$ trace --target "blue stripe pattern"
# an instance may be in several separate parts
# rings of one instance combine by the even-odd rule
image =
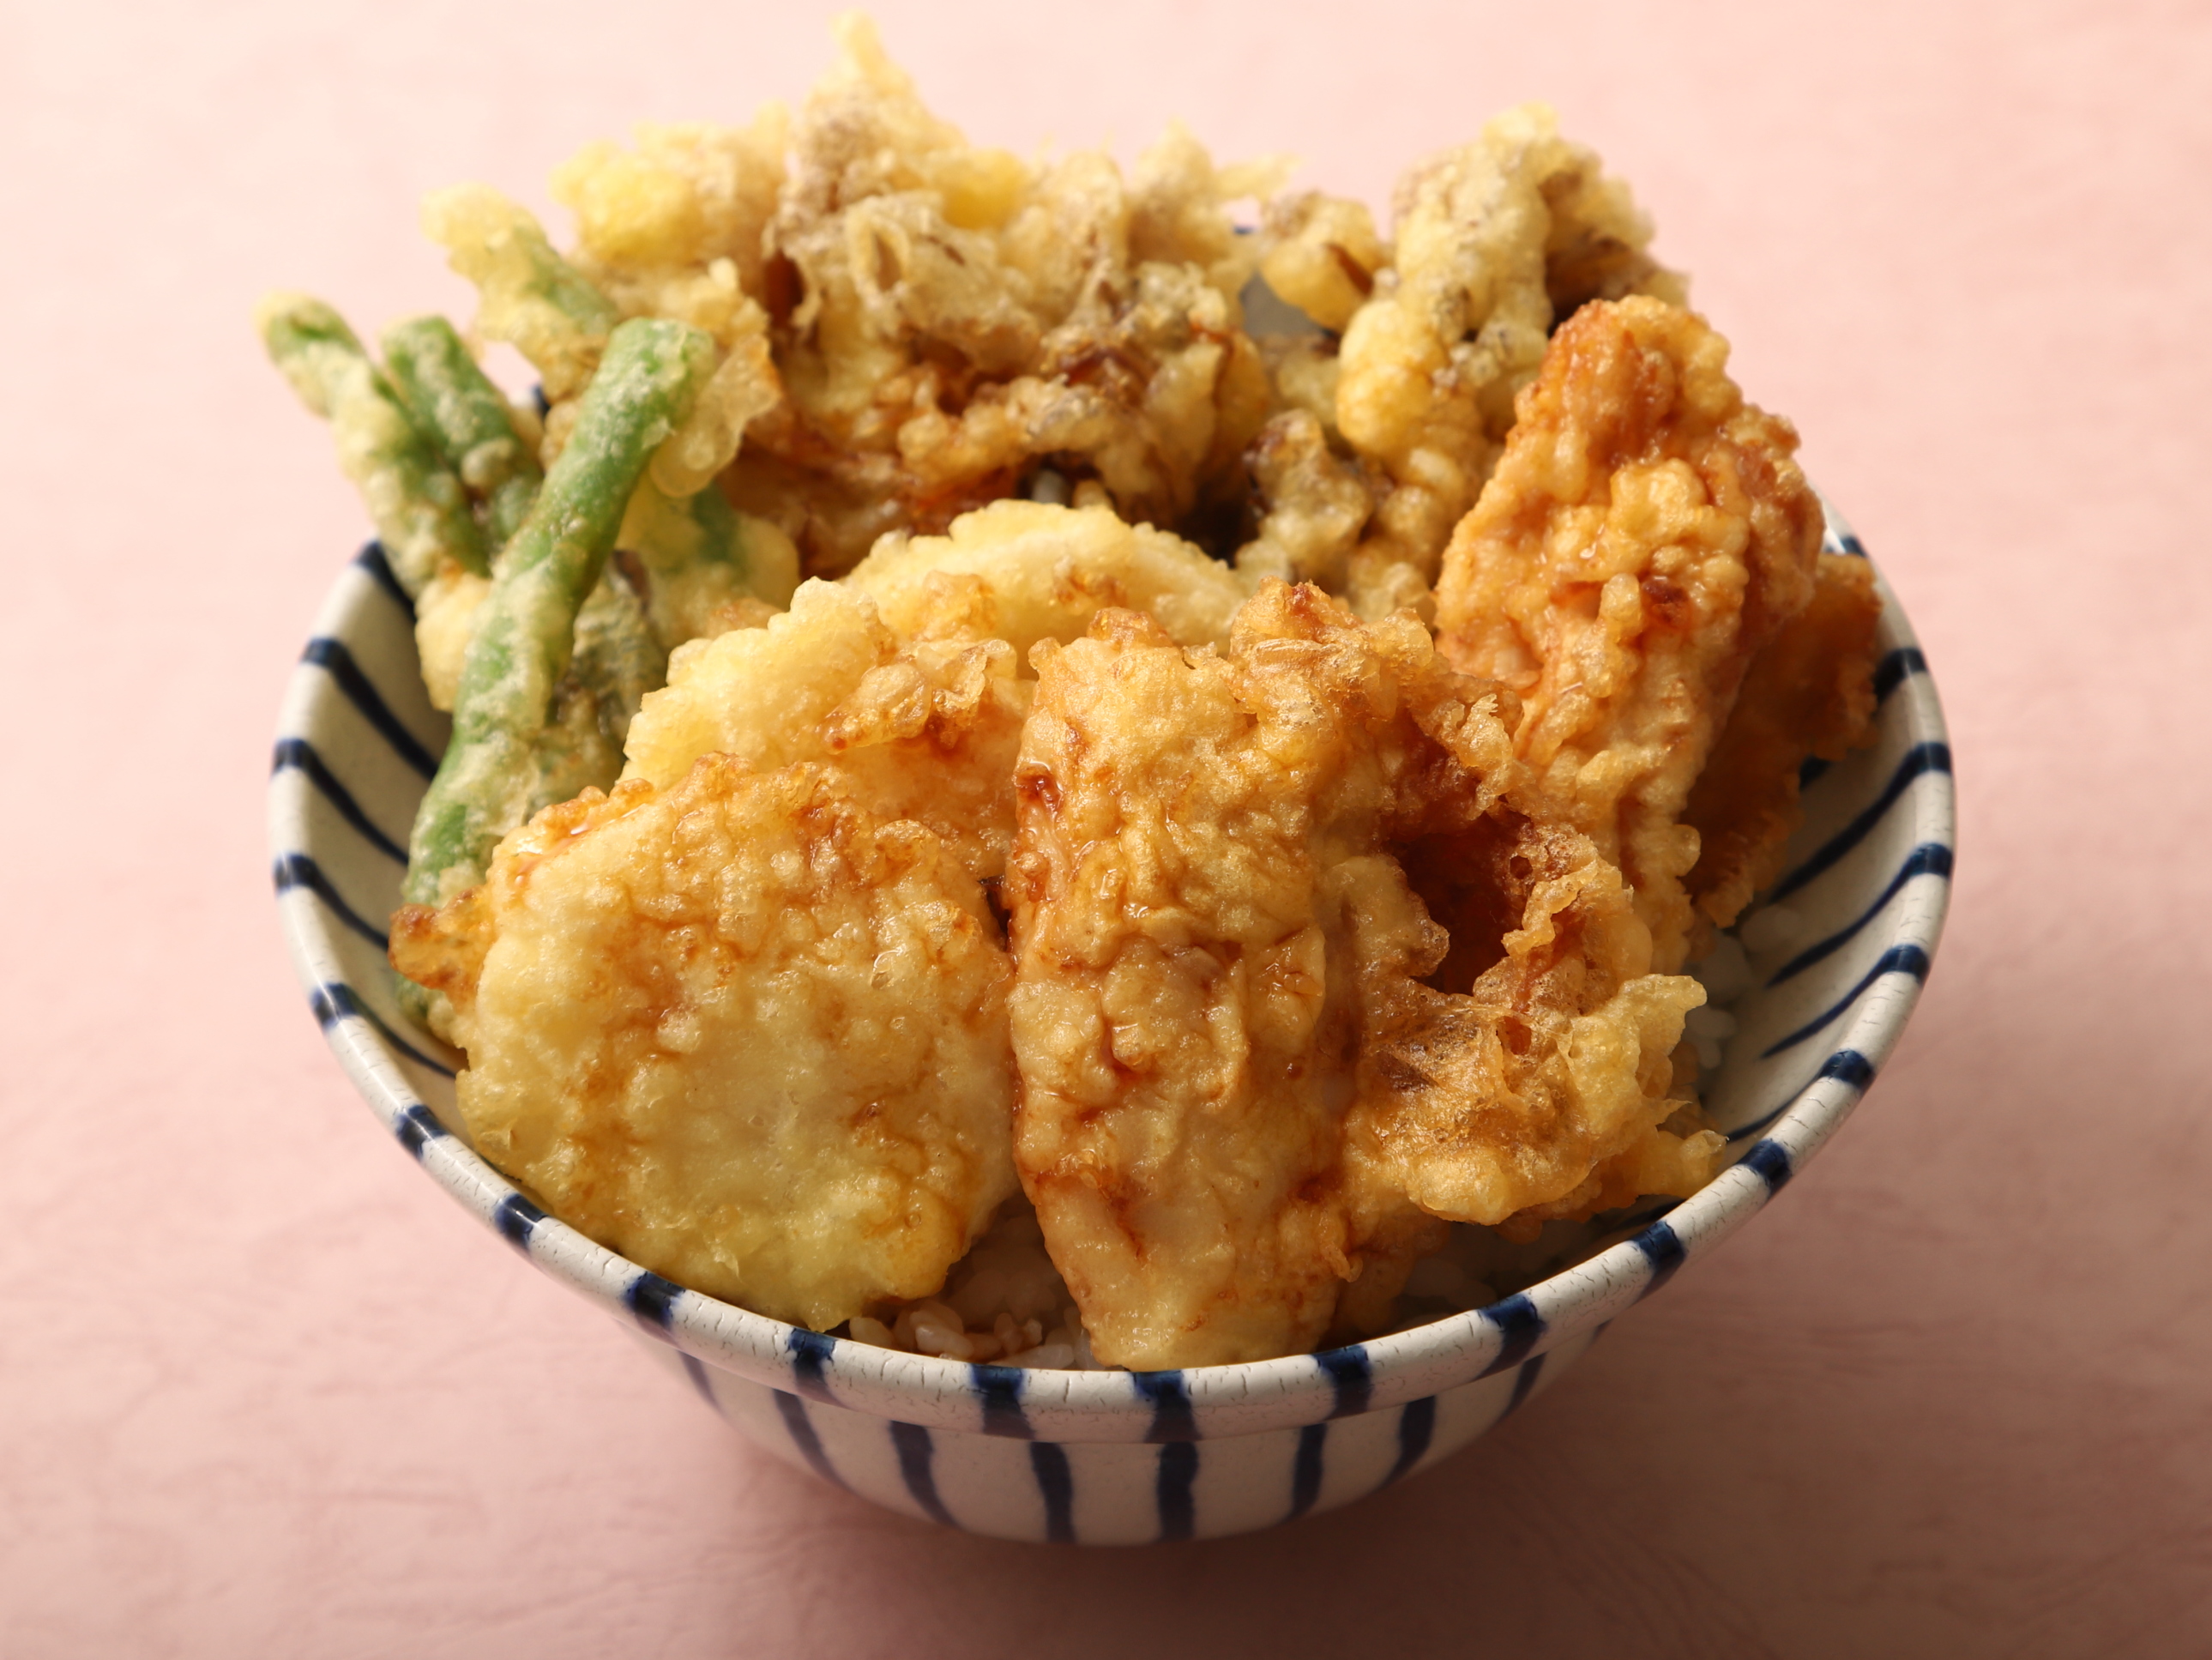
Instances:
[[[1547,1356],[1536,1355],[1525,1363],[1516,1374],[1512,1393],[1499,1419],[1510,1417],[1519,1409],[1534,1390],[1545,1366]]]
[[[1194,1486],[1200,1466],[1200,1449],[1194,1441],[1176,1440],[1160,1445],[1157,1469],[1156,1496],[1162,1543],[1189,1540],[1194,1535]]]
[[[495,1229],[511,1243],[527,1255],[532,1239],[538,1226],[547,1219],[546,1213],[519,1193],[509,1193],[494,1210],[491,1219]]]
[[[1850,990],[1821,1014],[1777,1041],[1761,1053],[1761,1059],[1770,1058],[1807,1040],[1840,1018],[1869,988],[1887,975],[1903,974],[1923,982],[1930,968],[1927,952],[1918,945],[1905,944],[1889,947]]]
[[[1479,1375],[1487,1377],[1510,1369],[1525,1359],[1544,1335],[1547,1324],[1531,1298],[1525,1292],[1514,1294],[1481,1310],[1484,1319],[1501,1330],[1504,1340],[1498,1354]]]
[[[1927,664],[1922,650],[1917,646],[1907,646],[1893,650],[1880,661],[1872,678],[1872,690],[1878,705],[1887,698],[1905,679],[1912,675],[1927,673]]]
[[[397,1116],[392,1128],[395,1134],[408,1152],[419,1160],[427,1144],[450,1137],[450,1133],[425,1106],[416,1104],[408,1107]]]
[[[327,982],[319,987],[310,999],[311,1008],[319,1024],[325,1031],[343,1018],[360,1018],[370,1025],[386,1044],[425,1067],[450,1079],[455,1075],[453,1070],[410,1044],[362,1001],[351,986],[343,982]]]
[[[1951,755],[1946,744],[1925,741],[1909,749],[1880,797],[1819,849],[1804,864],[1782,879],[1768,896],[1769,903],[1800,889],[1825,873],[1865,839],[1916,780],[1927,774],[1948,775],[1951,769]]]
[[[1026,1376],[1023,1368],[983,1365],[970,1367],[970,1383],[979,1397],[981,1408],[981,1428],[985,1434],[1017,1438],[1034,1438],[1035,1432],[1020,1403]]]
[[[1196,1440],[1200,1434],[1182,1374],[1178,1369],[1130,1373],[1131,1382],[1138,1395],[1153,1404],[1153,1419],[1146,1438],[1148,1442],[1166,1443]]]
[[[320,636],[309,640],[301,660],[324,669],[349,703],[379,732],[398,757],[427,780],[434,776],[438,761],[397,717],[342,641]]]
[[[1952,849],[1941,842],[1922,842],[1912,850],[1880,897],[1848,926],[1805,950],[1774,972],[1766,982],[1769,987],[1776,986],[1814,965],[1845,944],[1875,920],[1909,881],[1927,874],[1948,881],[1954,871]]]
[[[1291,1505],[1286,1519],[1294,1519],[1305,1514],[1318,1499],[1324,1472],[1323,1450],[1329,1432],[1328,1422],[1306,1425],[1301,1430],[1293,1466]]]
[[[679,1359],[685,1374],[700,1396],[720,1414],[721,1411],[720,1404],[714,1393],[711,1378],[705,1365],[695,1357],[679,1351]]]
[[[1909,676],[1927,673],[1927,664],[1922,650],[1915,645],[1896,648],[1881,659],[1871,678],[1871,689],[1878,708]],[[1831,769],[1832,763],[1816,755],[1808,757],[1801,763],[1798,780],[1802,793]]]
[[[1650,1277],[1638,1295],[1639,1301],[1661,1289],[1682,1266],[1686,1257],[1686,1247],[1669,1224],[1662,1219],[1652,1223],[1634,1237],[1633,1243],[1646,1260],[1651,1270]]]
[[[279,894],[300,888],[313,893],[340,922],[385,952],[389,952],[389,939],[386,933],[362,917],[338,892],[316,861],[305,854],[291,853],[278,858],[273,870],[274,886]]]
[[[1315,1361],[1333,1383],[1336,1400],[1328,1416],[1333,1419],[1358,1414],[1367,1409],[1372,1389],[1372,1368],[1364,1347],[1355,1345],[1316,1354]]]
[[[1073,1486],[1070,1464],[1064,1449],[1056,1444],[1039,1441],[1030,1444],[1030,1466],[1045,1506],[1047,1541],[1055,1543],[1076,1542],[1073,1517]]]
[[[1874,1075],[1875,1068],[1863,1055],[1854,1049],[1844,1049],[1830,1055],[1815,1074],[1815,1079],[1841,1080],[1862,1095]],[[1741,1125],[1729,1133],[1726,1140],[1732,1143],[1761,1133],[1787,1112],[1799,1098],[1792,1095],[1757,1119]]]
[[[826,1370],[836,1352],[836,1339],[803,1328],[793,1327],[786,1343],[793,1362],[793,1382],[800,1393],[823,1402],[834,1405],[834,1396],[826,1378]]]
[[[1377,1490],[1391,1486],[1410,1470],[1427,1451],[1433,1435],[1437,1407],[1436,1398],[1432,1396],[1413,1401],[1401,1409],[1398,1427],[1399,1453],[1393,1466],[1379,1484]]]
[[[399,607],[411,621],[415,618],[415,605],[390,566],[386,550],[379,540],[371,540],[356,555],[355,563],[366,571]]]
[[[1761,1177],[1771,1195],[1779,1192],[1794,1174],[1793,1164],[1786,1148],[1771,1140],[1762,1140],[1753,1146],[1740,1162]]]
[[[894,1420],[890,1425],[890,1436],[896,1450],[902,1478],[909,1494],[928,1518],[949,1528],[957,1525],[941,1501],[935,1485],[933,1470],[933,1441],[927,1427]]]
[[[685,1293],[684,1287],[649,1270],[641,1270],[624,1286],[622,1300],[640,1325],[657,1336],[669,1329],[673,1323],[675,1305]]]
[[[772,1390],[779,1414],[789,1437],[810,1468],[823,1479],[842,1488],[848,1486],[830,1461],[799,1397],[781,1389]]]
[[[1825,1062],[1817,1077],[1843,1081],[1855,1090],[1863,1093],[1875,1076],[1875,1067],[1864,1055],[1855,1050],[1846,1049],[1835,1053]]]
[[[359,835],[388,857],[404,866],[408,856],[404,846],[374,823],[345,787],[328,769],[311,745],[302,738],[283,738],[276,744],[272,763],[272,775],[289,769],[299,771]]]

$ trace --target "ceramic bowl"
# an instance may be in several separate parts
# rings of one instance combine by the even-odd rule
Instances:
[[[1954,824],[1950,763],[1937,696],[1904,616],[1885,588],[1878,742],[1832,768],[1808,767],[1805,820],[1782,879],[1739,930],[1749,952],[1713,993],[1735,1023],[1707,1091],[1708,1116],[1729,1138],[1733,1164],[1695,1197],[1588,1225],[1551,1225],[1522,1284],[1490,1305],[1350,1347],[1256,1363],[1148,1372],[1018,1370],[899,1353],[797,1329],[670,1283],[548,1216],[470,1148],[453,1110],[456,1056],[405,1022],[392,996],[383,921],[397,902],[409,824],[447,736],[420,684],[409,604],[372,544],[338,580],[286,695],[269,806],[278,902],[295,970],[334,1054],[371,1107],[424,1173],[536,1266],[617,1318],[714,1412],[778,1455],[881,1505],[976,1533],[1019,1540],[1128,1543],[1227,1535],[1265,1527],[1364,1497],[1454,1451],[1515,1410],[1624,1312],[1706,1255],[1775,1197],[1850,1112],[1894,1046],[1926,975],[1948,902]],[[1857,542],[1831,513],[1830,548],[1863,556]],[[1705,1018],[1708,1046],[1729,1025]]]

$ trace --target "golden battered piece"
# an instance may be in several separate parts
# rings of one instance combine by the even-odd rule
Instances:
[[[1692,790],[1684,819],[1700,836],[1698,860],[1686,880],[1705,930],[1731,927],[1752,897],[1778,878],[1786,842],[1801,822],[1799,774],[1808,756],[1833,763],[1870,740],[1875,699],[1872,684],[1881,604],[1870,565],[1861,556],[1822,553],[1810,603],[1752,658],[1730,718]]]
[[[1503,803],[1513,781],[1509,698],[1448,668],[1410,616],[1366,627],[1316,589],[1267,583],[1239,616],[1228,655],[1183,650],[1140,617],[1104,612],[1085,641],[1038,655],[1041,678],[1016,777],[1020,830],[1008,883],[1018,966],[1012,1025],[1022,1081],[1015,1160],[1100,1358],[1137,1367],[1247,1360],[1310,1347],[1338,1318],[1368,1324],[1386,1315],[1412,1262],[1442,1240],[1441,1217],[1497,1223],[1532,1207],[1595,1207],[1626,1181],[1685,1192],[1709,1173],[1711,1137],[1683,1144],[1657,1128],[1683,1104],[1667,1097],[1683,1012],[1703,998],[1693,982],[1647,976],[1649,940],[1613,873],[1572,832],[1540,832]],[[1412,861],[1466,939],[1457,958],[1401,860]]]
[[[712,337],[714,369],[635,489],[551,717],[540,802],[580,788],[583,763],[626,753],[623,781],[544,811],[501,843],[480,887],[392,919],[393,964],[431,993],[431,1025],[468,1051],[459,1106],[475,1145],[566,1221],[672,1280],[779,1318],[967,1358],[1047,1354],[1152,1368],[1256,1359],[1389,1326],[1411,1267],[1462,1222],[1508,1236],[1704,1184],[1719,1157],[1675,1058],[1700,987],[1674,971],[1776,873],[1806,755],[1837,758],[1869,730],[1876,599],[1863,561],[1817,556],[1820,518],[1785,423],[1745,405],[1626,188],[1531,104],[1407,175],[1387,242],[1358,203],[1281,191],[1282,166],[1221,167],[1177,125],[1125,173],[1103,152],[1034,161],[974,144],[927,109],[862,18],[845,18],[837,64],[793,117],[773,105],[748,127],[650,126],[579,153],[552,179],[579,237],[563,256],[527,210],[477,185],[431,198],[425,224],[483,294],[475,332],[525,352],[551,406],[515,430],[550,460],[568,443],[592,367],[624,319],[675,319]],[[1030,1310],[945,1278],[1019,1183],[1082,1320],[1039,1269]],[[449,703],[487,580],[454,564],[424,588],[417,633],[432,697]],[[1316,327],[1251,337],[1241,299],[1255,270]],[[653,651],[616,661],[612,604]],[[1048,470],[1073,506],[1016,500]],[[1259,200],[1260,234],[1238,235],[1229,204]],[[622,689],[617,719],[582,688]]]
[[[1104,507],[1070,508],[1030,502],[1002,502],[954,520],[946,537],[889,537],[844,579],[844,586],[873,598],[890,627],[907,634],[924,633],[941,611],[941,584],[932,585],[932,575],[975,578],[988,603],[974,624],[978,632],[1007,641],[1022,659],[1042,638],[1066,643],[1080,636],[1100,610],[1115,606],[1145,611],[1182,644],[1223,643],[1251,585],[1188,542],[1146,526],[1130,526]]]
[[[961,518],[945,538],[890,538],[842,582],[809,581],[764,629],[735,630],[681,648],[672,656],[666,689],[647,694],[629,731],[627,774],[668,787],[707,752],[726,753],[755,771],[807,761],[830,764],[854,798],[883,818],[913,818],[943,836],[979,879],[1001,874],[1013,830],[1012,768],[1034,682],[1020,678],[1020,660],[1038,640],[1072,641],[1108,605],[1142,608],[1188,644],[1224,640],[1245,587],[1230,570],[1173,536],[1123,524],[1109,511],[1007,502]]]
[[[781,523],[817,575],[846,570],[886,531],[939,532],[962,512],[1016,493],[1024,475],[1048,458],[1065,473],[1097,478],[1126,520],[1172,526],[1206,502],[1241,489],[1237,458],[1267,415],[1267,375],[1242,325],[1237,295],[1256,256],[1236,238],[1226,202],[1272,188],[1278,169],[1218,169],[1180,128],[1146,154],[1127,182],[1109,158],[1092,154],[1035,168],[1005,152],[975,147],[927,111],[863,19],[839,20],[840,64],[808,98],[793,128],[793,167],[778,195],[757,293],[769,316],[785,397],[752,425],[730,483],[738,505]]]
[[[1583,836],[1501,812],[1471,834],[1433,839],[1407,855],[1411,875],[1433,883],[1431,911],[1450,930],[1448,942],[1432,922],[1421,943],[1403,921],[1382,936],[1389,946],[1363,960],[1369,1028],[1358,1099],[1346,1128],[1354,1164],[1436,1217],[1496,1226],[1509,1237],[1528,1238],[1544,1219],[1581,1219],[1648,1195],[1688,1195],[1711,1177],[1723,1138],[1697,1125],[1693,1104],[1675,1090],[1672,1058],[1689,1011],[1705,1002],[1704,988],[1687,976],[1653,973],[1651,939],[1619,873]],[[1457,975],[1498,952],[1461,993]],[[1508,923],[1502,937],[1488,921],[1502,913]]]
[[[783,386],[771,357],[768,314],[757,298],[763,288],[764,231],[781,185],[787,117],[781,105],[771,103],[744,129],[702,124],[639,124],[633,151],[596,141],[555,171],[551,194],[574,215],[580,240],[569,262],[624,316],[657,316],[679,319],[711,335],[720,350],[717,371],[696,400],[685,423],[653,457],[653,482],[670,497],[689,497],[730,464],[748,423],[779,402]]]
[[[882,621],[869,598],[842,585],[811,580],[799,587],[790,611],[758,629],[738,629],[680,648],[672,659],[667,688],[647,695],[629,733],[626,776],[671,788],[705,755],[720,754],[744,769],[764,772],[803,762],[826,765],[842,792],[882,819],[910,818],[932,829],[978,880],[1001,875],[1013,831],[1011,774],[1031,686],[1018,679],[1013,648],[973,625],[988,600],[972,579],[938,576],[933,591],[945,624],[933,638],[904,639]]]
[[[1343,592],[1358,541],[1373,511],[1374,500],[1360,471],[1331,452],[1322,423],[1306,410],[1292,410],[1271,418],[1246,453],[1259,520],[1256,536],[1237,552],[1237,569],[1249,580],[1274,576],[1291,582],[1310,581],[1332,593]],[[1408,594],[1408,602],[1418,604],[1420,594]],[[1394,603],[1380,614],[1396,610]]]
[[[1522,700],[1515,748],[1532,773],[1527,800],[1535,818],[1577,828],[1629,880],[1662,972],[1679,969],[1692,946],[1692,913],[1684,880],[1699,858],[1698,831],[1683,821],[1692,788],[1734,708],[1747,664],[1811,599],[1821,531],[1821,509],[1792,457],[1797,437],[1789,423],[1747,404],[1725,372],[1727,344],[1695,315],[1648,298],[1586,305],[1555,336],[1540,378],[1521,396],[1518,423],[1481,500],[1455,532],[1437,595],[1438,648],[1460,668],[1509,684]]]
[[[1644,253],[1651,228],[1620,181],[1603,176],[1596,155],[1561,137],[1549,107],[1531,103],[1493,118],[1474,143],[1416,167],[1398,186],[1395,266],[1345,327],[1337,397],[1338,423],[1355,453],[1385,472],[1392,485],[1352,570],[1351,593],[1362,615],[1377,615],[1400,601],[1407,575],[1431,582],[1452,526],[1474,502],[1514,416],[1515,394],[1536,374],[1551,328],[1589,300],[1644,294],[1680,301],[1685,284]]]
[[[453,1036],[471,1055],[458,1084],[459,1108],[474,1145],[573,1226],[678,1283],[802,1325],[825,1329],[882,1300],[932,1295],[1015,1184],[1006,1142],[1012,1085],[1004,1006],[1009,969],[981,890],[939,837],[912,821],[885,822],[853,802],[823,769],[802,765],[754,775],[727,757],[708,756],[665,794],[641,780],[549,810],[501,844],[485,884],[441,912],[403,911],[394,932],[394,961],[451,1000]]]
[[[1389,263],[1389,250],[1378,235],[1365,204],[1315,192],[1305,192],[1268,204],[1261,234],[1267,248],[1260,271],[1274,294],[1326,330],[1340,333],[1376,289],[1377,273]]]

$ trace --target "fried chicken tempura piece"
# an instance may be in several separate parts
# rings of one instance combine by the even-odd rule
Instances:
[[[1397,603],[1408,575],[1430,582],[1454,525],[1475,501],[1499,442],[1513,422],[1515,394],[1536,374],[1552,325],[1589,300],[1644,294],[1680,301],[1685,284],[1644,253],[1652,230],[1620,181],[1603,176],[1596,155],[1561,137],[1549,107],[1530,103],[1493,118],[1474,143],[1434,158],[1409,173],[1398,187],[1395,268],[1345,327],[1337,397],[1338,423],[1356,453],[1386,473],[1392,485],[1353,569],[1350,592],[1363,615],[1376,615]]]
[[[1507,1237],[1529,1238],[1544,1219],[1583,1218],[1652,1193],[1687,1196],[1710,1178],[1723,1138],[1694,1125],[1688,1104],[1675,1092],[1672,1060],[1687,1012],[1705,1001],[1703,988],[1686,976],[1652,972],[1651,939],[1619,873],[1583,836],[1501,813],[1489,826],[1422,849],[1432,861],[1448,848],[1453,885],[1480,892],[1482,901],[1451,919],[1467,924],[1502,910],[1510,920],[1500,957],[1456,994],[1449,959],[1423,982],[1416,957],[1403,969],[1364,967],[1370,1027],[1359,1100],[1346,1127],[1357,1164],[1433,1216],[1497,1226]],[[1477,926],[1466,931],[1476,947],[1498,936]]]
[[[1649,940],[1614,873],[1579,835],[1537,830],[1503,800],[1514,781],[1510,698],[1447,667],[1410,616],[1366,627],[1316,589],[1267,583],[1239,616],[1227,656],[1182,649],[1140,617],[1108,611],[1083,642],[1038,655],[1041,681],[1016,775],[1020,832],[1008,882],[1018,969],[1010,1010],[1021,1086],[1016,1164],[1100,1357],[1138,1367],[1253,1359],[1310,1347],[1338,1320],[1368,1326],[1385,1315],[1413,1262],[1442,1239],[1441,1216],[1497,1223],[1532,1207],[1596,1205],[1626,1181],[1686,1192],[1710,1172],[1711,1138],[1672,1151],[1657,1144],[1683,1011],[1703,999],[1693,982],[1647,976]],[[1468,934],[1462,957],[1409,883],[1400,854],[1462,878],[1437,903]],[[1448,992],[1421,982],[1442,969],[1472,982]]]
[[[1662,972],[1680,968],[1692,942],[1692,911],[1684,880],[1699,858],[1698,830],[1683,821],[1692,788],[1732,711],[1748,663],[1811,599],[1823,515],[1793,456],[1797,437],[1789,423],[1747,404],[1725,372],[1727,344],[1695,315],[1645,297],[1586,305],[1556,335],[1492,480],[1454,534],[1437,592],[1438,647],[1460,668],[1510,685],[1522,700],[1516,750],[1532,771],[1528,798],[1534,817],[1579,829],[1629,880]]]
[[[1341,1284],[1362,1268],[1368,1211],[1404,1208],[1346,1189],[1340,1122],[1351,1100],[1360,1018],[1344,966],[1355,923],[1345,879],[1372,845],[1393,781],[1429,751],[1401,696],[1407,672],[1467,692],[1453,713],[1501,761],[1508,750],[1494,702],[1443,669],[1417,623],[1395,626],[1376,648],[1340,626],[1335,637],[1263,642],[1242,627],[1231,658],[1185,652],[1141,617],[1109,611],[1084,641],[1039,657],[1040,688],[1016,776],[1022,830],[1008,885],[1019,969],[1011,1007],[1022,1087],[1015,1158],[1100,1358],[1137,1367],[1250,1359],[1310,1347],[1332,1322]],[[1269,585],[1255,604],[1324,618],[1335,609],[1315,591]]]
[[[1699,832],[1701,850],[1686,883],[1706,930],[1732,927],[1753,896],[1779,877],[1785,844],[1803,818],[1798,804],[1801,767],[1810,756],[1832,763],[1869,741],[1876,702],[1873,685],[1881,605],[1870,565],[1861,556],[1822,553],[1810,602],[1752,658],[1730,717],[1691,793],[1684,820]]]
[[[679,648],[671,660],[667,688],[647,695],[629,731],[627,775],[669,787],[706,752],[726,753],[755,771],[807,761],[831,765],[854,798],[883,818],[915,818],[945,838],[979,879],[1002,874],[1014,824],[1010,775],[1033,684],[1019,678],[1020,659],[1039,640],[1072,641],[1108,605],[1143,608],[1185,643],[1223,641],[1246,587],[1225,568],[1173,536],[1121,523],[1110,511],[1009,502],[962,517],[945,538],[890,538],[843,582],[809,581],[799,589],[788,614]]]
[[[978,631],[1008,642],[1021,659],[1042,638],[1066,643],[1080,636],[1099,611],[1115,606],[1147,612],[1180,644],[1223,643],[1250,586],[1193,544],[1147,526],[1131,526],[1105,508],[1067,508],[1041,502],[1001,502],[956,520],[945,537],[889,537],[843,580],[846,586],[872,597],[891,628],[909,635],[925,632],[943,608],[931,574],[972,577],[981,582],[988,608],[972,624]]]
[[[978,623],[988,621],[989,596],[975,577],[939,574],[918,599],[938,608],[929,637],[908,640],[885,624],[867,595],[816,579],[799,587],[790,611],[758,629],[738,629],[682,648],[672,657],[667,687],[647,695],[629,733],[625,778],[641,778],[665,790],[686,775],[701,757],[715,752],[746,770],[766,772],[802,762],[826,765],[847,795],[882,819],[912,818],[941,836],[970,874],[981,880],[1002,874],[1013,830],[1010,779],[1031,685],[1018,679],[1014,648]]]
[[[754,775],[726,757],[708,756],[665,793],[640,779],[547,811],[501,844],[485,884],[438,913],[412,909],[395,919],[393,960],[450,1000],[453,1036],[471,1055],[457,1086],[461,1113],[476,1147],[574,1227],[679,1284],[822,1330],[883,1299],[930,1296],[1015,1186],[1006,1134],[1012,1087],[1004,1005],[1009,968],[980,887],[939,838],[912,821],[885,822],[854,802],[823,769],[803,765]]]

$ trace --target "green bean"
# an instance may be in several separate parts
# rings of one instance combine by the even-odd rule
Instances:
[[[523,520],[544,476],[536,456],[515,429],[506,398],[475,362],[452,325],[441,316],[424,316],[387,328],[381,338],[386,374],[422,427],[429,432],[472,497],[483,504],[485,527],[493,550],[503,548]]]
[[[715,362],[711,337],[681,323],[639,318],[614,330],[598,372],[583,394],[574,429],[502,559],[467,648],[447,751],[417,813],[404,894],[408,902],[438,905],[481,880],[495,842],[525,819],[543,779],[536,746],[574,646],[578,611],[598,582],[625,509],[656,445],[678,425]]]
[[[447,560],[477,575],[488,571],[483,543],[460,478],[443,459],[433,439],[422,429],[387,379],[372,364],[356,337],[331,307],[301,295],[272,295],[257,308],[256,324],[272,361],[310,410],[331,421],[342,467],[360,491],[394,574],[410,596],[417,596]]]
[[[556,404],[577,394],[585,386],[620,314],[596,288],[554,250],[538,222],[527,210],[485,185],[463,185],[432,193],[422,204],[423,228],[432,240],[448,248],[451,266],[477,288],[481,300],[476,328],[484,337],[513,344],[539,372],[547,397]]]
[[[620,773],[628,726],[645,694],[665,682],[666,654],[650,628],[638,598],[617,574],[608,571],[586,597],[577,615],[573,661],[555,690],[552,714],[539,737],[538,781],[527,812],[572,798],[587,786],[610,787]],[[386,331],[382,340],[390,374],[483,507],[495,549],[503,549],[526,515],[544,478],[541,468],[515,432],[505,398],[477,366],[449,323],[435,316],[405,322]]]

